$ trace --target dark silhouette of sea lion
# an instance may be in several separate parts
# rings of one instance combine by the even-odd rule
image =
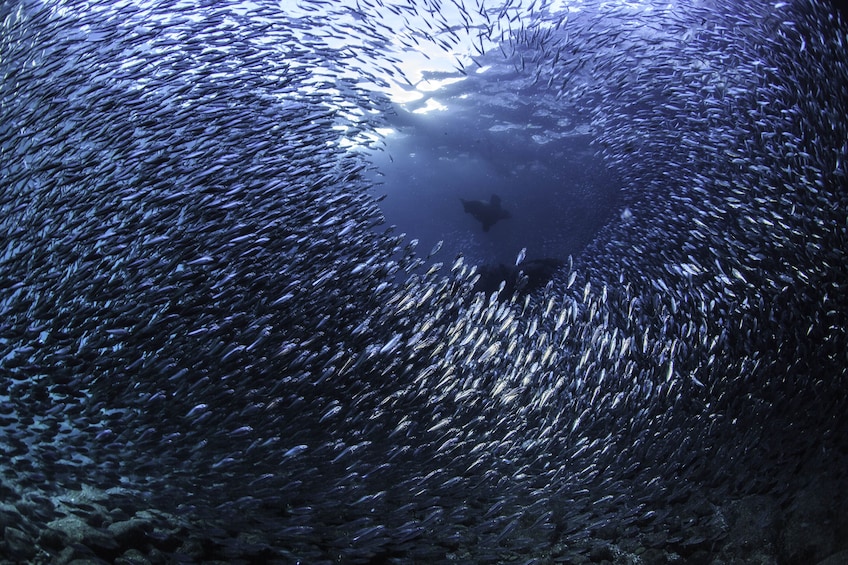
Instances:
[[[501,200],[499,196],[493,194],[488,202],[481,200],[467,200],[460,198],[465,212],[470,214],[482,224],[483,231],[488,231],[490,227],[500,220],[510,218],[511,214],[501,207]]]
[[[489,294],[497,290],[503,281],[505,286],[501,296],[510,296],[517,291],[520,296],[531,293],[544,287],[564,265],[563,261],[553,258],[529,259],[514,267],[502,264],[496,265],[482,265],[478,271],[480,276],[474,288],[475,292],[482,292]]]

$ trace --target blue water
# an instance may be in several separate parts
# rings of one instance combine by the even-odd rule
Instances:
[[[493,84],[485,75],[472,75],[435,93],[433,97],[448,108],[417,115],[413,110],[421,105],[394,105],[387,121],[393,132],[384,139],[385,145],[372,154],[378,191],[387,195],[381,205],[388,224],[420,241],[419,249],[426,254],[437,241],[444,240],[442,260],[449,260],[460,253],[476,264],[512,264],[522,247],[527,249],[527,258],[553,258],[561,260],[578,255],[603,225],[618,218],[622,204],[619,182],[608,172],[590,142],[592,137],[588,119],[571,110],[565,100],[555,100],[551,92],[539,89],[512,95],[501,104],[493,104],[488,90]],[[488,201],[492,194],[498,194],[511,218],[498,222],[486,233],[478,221],[464,212],[460,199]],[[502,79],[519,87],[526,78],[518,75]]]

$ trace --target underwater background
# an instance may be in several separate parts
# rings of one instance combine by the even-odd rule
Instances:
[[[848,298],[848,26],[843,12],[828,2],[472,0],[112,1],[0,1],[0,563],[823,563],[848,563],[848,487]]]

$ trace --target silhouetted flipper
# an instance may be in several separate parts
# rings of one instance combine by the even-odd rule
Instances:
[[[501,200],[499,196],[493,194],[488,202],[481,200],[467,200],[460,198],[465,212],[470,214],[476,219],[481,222],[483,230],[487,232],[497,221],[511,217],[510,213],[501,207]]]

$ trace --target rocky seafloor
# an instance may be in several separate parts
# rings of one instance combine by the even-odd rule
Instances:
[[[426,535],[413,544],[414,552],[397,551],[388,546],[363,559],[364,563],[546,563],[618,565],[634,564],[657,565],[691,564],[716,565],[768,564],[793,565],[840,565],[848,562],[848,471],[839,471],[835,465],[823,466],[821,461],[809,461],[781,491],[785,494],[755,494],[733,499],[714,500],[696,493],[654,511],[664,514],[668,529],[609,523],[596,528],[586,538],[567,544],[558,542],[534,555],[465,546],[428,545]],[[78,565],[108,563],[127,565],[186,563],[319,563],[344,562],[344,558],[306,543],[303,548],[278,547],[268,537],[266,524],[261,516],[244,517],[243,522],[222,524],[139,507],[118,489],[103,491],[86,487],[49,498],[0,485],[0,563],[20,563]]]

